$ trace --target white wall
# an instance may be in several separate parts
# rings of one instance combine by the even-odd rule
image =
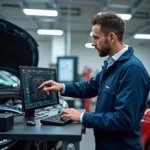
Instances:
[[[84,66],[87,66],[91,68],[93,72],[94,75],[96,71],[97,73],[97,70],[101,70],[101,67],[103,64],[104,59],[107,59],[105,58],[103,58],[99,57],[96,49],[88,49],[83,46],[85,45],[77,45],[72,48],[72,54],[75,55],[79,55],[79,72],[81,72]],[[150,49],[145,47],[136,46],[132,46],[134,49],[134,53],[141,61],[144,65],[150,75]]]
[[[78,73],[81,74],[84,67],[87,66],[92,69],[92,75],[95,75],[96,73],[96,72],[100,71],[103,64],[104,59],[106,59],[107,58],[102,58],[98,56],[98,53],[96,49],[89,49],[85,48],[84,44],[78,44],[81,43],[85,43],[87,40],[87,35],[85,34],[80,34],[82,35],[76,34],[77,35],[75,39],[72,39],[72,42],[71,47],[72,47],[71,51],[71,55],[74,56],[78,56],[79,65],[78,66]],[[44,43],[40,42],[39,45],[39,65],[37,66],[42,67],[49,67],[49,65],[51,62],[51,42]],[[135,53],[136,56],[142,61],[148,72],[150,75],[150,52],[149,48],[142,47],[138,46],[133,46]],[[58,46],[59,48],[59,45]]]
[[[135,51],[134,49],[135,53],[135,55],[141,60],[148,72],[150,75],[150,48],[148,48],[140,46],[136,46],[134,47]]]
[[[104,58],[100,58],[96,49],[93,49],[85,48],[85,43],[86,43],[90,33],[85,34],[81,33],[82,34],[76,33],[74,33],[73,36],[72,42],[72,46],[71,55],[76,56],[78,56],[79,66],[78,64],[79,69],[78,67],[78,73],[81,74],[84,67],[86,66],[90,68],[91,70],[92,68],[92,76],[96,74],[96,72],[99,72],[100,71],[103,64]]]
[[[48,42],[38,42],[39,48],[38,46],[39,52],[39,61],[38,66],[41,67],[49,67],[51,60],[51,42],[50,41]]]
[[[78,45],[73,45],[72,51],[72,55],[74,56],[78,56],[78,62],[79,60],[78,68],[79,66],[78,71],[81,74],[84,67],[86,66],[91,69],[92,69],[92,73],[94,76],[96,72],[101,70],[101,68],[103,64],[104,58],[99,57],[98,53],[96,49],[92,49],[84,48],[86,47],[82,44]]]

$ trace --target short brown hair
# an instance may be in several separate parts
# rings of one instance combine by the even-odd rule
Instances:
[[[94,16],[90,19],[91,24],[94,25],[98,24],[101,25],[101,31],[106,35],[110,32],[114,32],[117,36],[119,41],[121,42],[123,41],[123,37],[125,30],[125,23],[120,17],[115,14],[117,13],[111,12],[106,12],[104,13],[98,14]]]

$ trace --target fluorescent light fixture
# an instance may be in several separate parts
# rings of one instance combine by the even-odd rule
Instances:
[[[131,19],[132,15],[130,14],[116,14],[124,20],[128,20]],[[97,14],[103,14],[101,12]]]
[[[33,9],[23,9],[23,11],[26,15],[30,15],[43,16],[49,16],[54,17],[58,15],[58,12],[55,10],[47,10]]]
[[[40,29],[36,32],[41,35],[63,35],[63,31],[61,30],[48,30]]]
[[[150,39],[150,34],[136,34],[135,33],[134,38],[139,39]]]
[[[131,19],[132,15],[130,14],[116,14],[119,16],[124,20],[128,20]]]
[[[86,43],[85,46],[87,48],[94,48],[96,47],[92,46],[92,43]]]

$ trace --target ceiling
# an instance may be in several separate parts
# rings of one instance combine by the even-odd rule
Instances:
[[[138,40],[133,38],[134,33],[150,33],[150,0],[128,0],[124,1],[116,0],[0,0],[0,17],[13,23],[19,26],[24,29],[28,32],[34,37],[37,42],[46,42],[48,38],[52,37],[42,36],[37,34],[37,29],[62,29],[66,35],[71,35],[70,38],[73,39],[76,34],[84,34],[86,38],[85,41],[88,41],[89,35],[91,30],[91,26],[89,22],[90,17],[93,15],[103,11],[114,11],[117,13],[130,13],[134,16],[128,21],[126,21],[126,33],[124,39],[126,44],[132,45],[136,45],[149,46],[150,44],[149,40]],[[28,16],[24,14],[22,10],[24,8],[47,9],[57,9],[59,14],[57,18],[52,17],[42,17]],[[78,42],[80,42],[80,36],[78,36]]]

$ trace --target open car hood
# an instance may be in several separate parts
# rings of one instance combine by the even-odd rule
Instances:
[[[38,45],[34,39],[24,30],[17,26],[5,20],[1,19],[0,20],[0,70],[4,70],[9,72],[19,77],[18,68],[20,65],[27,66],[37,66],[38,64],[38,57],[39,59],[38,50]]]

